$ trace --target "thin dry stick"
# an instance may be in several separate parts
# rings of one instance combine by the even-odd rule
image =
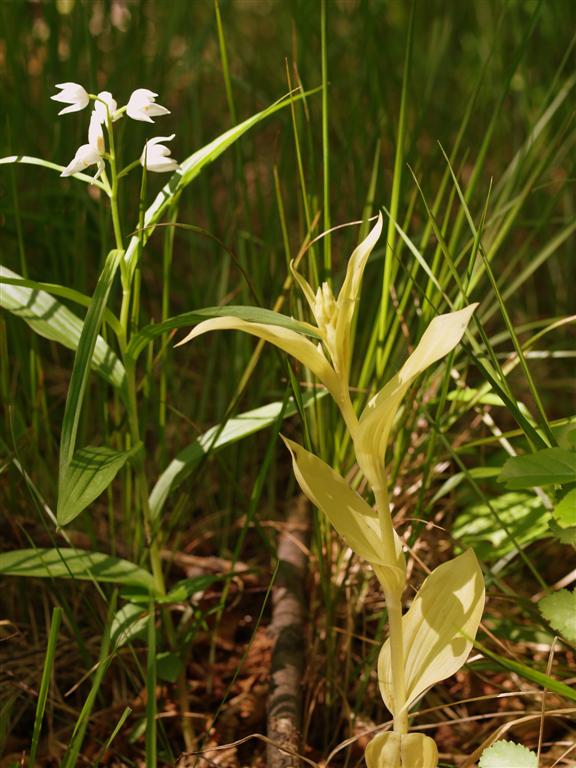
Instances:
[[[271,768],[298,768],[302,763],[293,753],[299,753],[302,715],[301,706],[301,685],[304,669],[305,647],[304,616],[304,583],[307,567],[307,542],[309,530],[309,516],[308,503],[304,496],[300,496],[293,504],[285,527],[279,539],[278,553],[279,563],[277,579],[272,592],[273,615],[270,629],[276,641],[272,656],[270,674],[270,690],[267,703],[267,731],[269,739],[267,750],[267,765]]]

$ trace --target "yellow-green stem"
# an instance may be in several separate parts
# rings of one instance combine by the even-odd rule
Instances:
[[[399,734],[404,734],[408,732],[408,715],[406,706],[406,690],[404,666],[404,652],[402,614],[402,589],[393,589],[384,587],[384,592],[388,616],[393,695],[394,699],[393,724],[393,731]],[[379,516],[382,539],[385,551],[394,553],[393,563],[395,561],[395,553],[394,532],[389,507],[387,489],[374,489],[376,504]]]

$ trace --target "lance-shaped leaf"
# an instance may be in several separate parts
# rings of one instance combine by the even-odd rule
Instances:
[[[360,497],[333,468],[298,444],[286,438],[282,437],[292,455],[294,473],[302,490],[312,503],[322,511],[343,539],[355,552],[373,565],[379,577],[383,577],[392,588],[402,591],[405,580],[405,563],[402,551],[402,546],[397,534],[393,531],[393,547],[387,546],[382,540],[377,513]]]
[[[199,324],[182,340],[176,346],[182,345],[207,332],[215,330],[240,330],[269,342],[296,358],[312,372],[327,388],[336,400],[340,398],[341,384],[339,379],[320,348],[316,346],[304,336],[290,329],[280,326],[259,323],[249,322],[237,317],[224,317],[207,320]]]
[[[402,620],[406,693],[406,707],[410,706],[427,688],[455,673],[465,662],[472,647],[484,607],[485,593],[483,576],[477,560],[472,550],[468,550],[460,556],[438,567],[425,579],[412,604]],[[390,641],[387,640],[380,653],[378,667],[380,691],[387,707],[393,712],[392,670],[391,666]]]
[[[473,304],[461,310],[435,317],[427,328],[418,345],[398,374],[391,379],[378,394],[371,399],[361,415],[358,428],[353,436],[357,459],[366,477],[375,489],[381,489],[387,487],[384,466],[386,448],[395,416],[408,389],[415,378],[427,368],[452,351],[461,340],[477,304]]]

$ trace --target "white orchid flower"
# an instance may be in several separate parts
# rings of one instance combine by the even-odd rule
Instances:
[[[51,97],[50,99],[71,105],[61,110],[58,114],[60,115],[82,110],[88,105],[90,99],[87,91],[79,84],[71,82],[56,84],[57,88],[61,89],[61,92]]]
[[[153,123],[152,117],[170,114],[170,110],[154,102],[158,94],[157,94],[148,89],[141,88],[135,90],[131,95],[126,108],[127,115],[135,120]]]
[[[102,125],[103,125],[99,115],[93,110],[90,121],[88,132],[88,144],[94,147],[101,156],[105,150],[105,142],[103,129]]]
[[[91,165],[96,164],[98,168],[97,172],[94,177],[95,180],[100,176],[104,169],[104,161],[98,149],[98,147],[90,143],[80,146],[72,160],[60,175],[63,177],[67,177],[83,171]]]
[[[164,172],[170,172],[178,168],[178,164],[176,160],[170,156],[171,150],[159,142],[166,141],[170,141],[175,137],[175,133],[169,136],[151,138],[146,143],[140,161],[141,163],[148,171],[161,173]]]
[[[117,102],[109,91],[102,91],[97,94],[92,115],[97,116],[101,124],[107,123],[108,112],[113,123],[122,117],[122,113],[117,110]]]

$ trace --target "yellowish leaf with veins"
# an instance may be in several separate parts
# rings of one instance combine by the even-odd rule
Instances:
[[[406,694],[407,708],[429,687],[455,673],[465,662],[471,649],[483,611],[485,598],[484,580],[477,559],[471,549],[456,558],[439,566],[426,578],[402,621]],[[378,675],[381,694],[387,707],[393,712],[392,672],[389,639],[380,652],[378,667]]]
[[[405,579],[405,562],[399,537],[393,531],[393,542],[391,547],[382,541],[379,522],[377,514],[348,484],[333,468],[298,444],[284,437],[282,438],[292,454],[294,473],[301,488],[310,501],[322,511],[336,530],[354,551],[373,565],[375,571],[380,579],[384,579],[391,588],[402,591]]]
[[[365,751],[365,759],[367,768],[436,768],[438,764],[438,749],[433,739],[423,734],[416,733],[400,734],[393,732],[385,732],[378,735],[371,740]]]
[[[414,351],[410,356],[398,374],[391,379],[378,394],[369,401],[360,418],[358,427],[353,434],[356,455],[361,468],[374,489],[386,489],[385,454],[391,428],[402,400],[414,379],[428,367],[452,351],[462,338],[477,304],[473,304],[461,310],[435,317],[431,322]]]

